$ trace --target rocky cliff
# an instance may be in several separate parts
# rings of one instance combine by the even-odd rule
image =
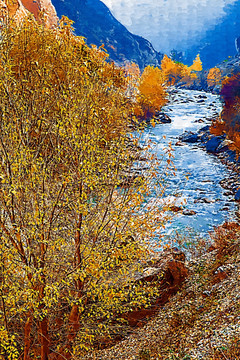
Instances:
[[[6,1],[0,0],[0,15],[1,19],[9,17],[9,18],[13,18],[18,22],[22,20],[26,16],[31,12],[39,22],[41,16],[44,16],[45,21],[48,26],[52,26],[56,25],[58,20],[57,16],[56,11],[50,0],[12,0]]]
[[[148,64],[156,66],[160,65],[163,55],[155,50],[149,41],[139,36],[137,36],[131,33],[119,22],[115,19],[106,5],[99,0],[51,0],[56,9],[58,16],[66,15],[69,18],[74,21],[75,33],[85,37],[88,44],[104,45],[112,60],[119,64],[122,64],[126,61],[132,61],[138,64],[142,70]]]

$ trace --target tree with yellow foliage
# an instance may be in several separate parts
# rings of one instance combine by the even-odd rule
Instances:
[[[164,55],[163,59],[161,63],[161,69],[168,84],[169,85],[173,85],[177,82],[182,78],[183,74],[184,65],[180,63],[178,63],[169,58],[167,55]]]
[[[139,144],[136,139],[129,140],[129,119],[134,110],[134,104],[127,95],[129,84],[125,70],[105,61],[107,56],[103,49],[89,48],[81,37],[74,37],[69,19],[63,18],[58,28],[48,29],[29,18],[19,25],[11,24],[2,27],[0,49],[0,233],[0,356],[5,359],[29,359],[54,360],[80,358],[83,351],[87,351],[98,335],[111,337],[111,317],[137,306],[146,303],[148,294],[156,290],[131,283],[129,273],[140,267],[138,259],[145,256],[147,249],[144,245],[163,224],[164,219],[159,217],[159,208],[152,203],[149,207],[144,200],[155,185],[156,197],[162,193],[155,184],[156,168],[154,173],[151,166],[154,156],[146,152],[147,170],[133,175],[132,164],[136,165],[135,157],[130,149]],[[148,69],[148,74],[154,74],[151,83],[162,97],[155,97],[145,84],[141,88],[151,106],[162,106],[165,93],[157,81],[163,79],[160,71]],[[154,98],[148,99],[148,90]]]
[[[193,62],[193,63],[190,67],[191,71],[202,71],[202,61],[200,60],[200,56],[198,53],[196,57]]]
[[[208,87],[213,88],[216,86],[221,84],[222,76],[220,69],[216,67],[212,68],[211,68],[208,73],[207,78]]]
[[[198,54],[195,60],[194,60],[192,65],[188,67],[188,66],[178,62],[174,61],[171,59],[166,55],[165,54],[161,63],[161,68],[164,75],[166,79],[167,84],[169,85],[173,85],[181,81],[183,83],[186,85],[191,85],[196,79],[197,81],[197,76],[195,72],[203,70],[202,69],[202,63]]]
[[[164,77],[163,71],[156,67],[147,66],[144,70],[141,76],[138,87],[138,100],[144,112],[145,116],[149,115],[154,114],[156,110],[160,110],[162,106],[167,103],[167,98],[166,85],[164,84],[165,80],[165,75]]]

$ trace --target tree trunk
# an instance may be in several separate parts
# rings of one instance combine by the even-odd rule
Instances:
[[[44,319],[39,322],[39,330],[41,342],[41,360],[48,360],[49,358],[49,347],[50,343],[48,331],[48,322],[46,317],[44,317]]]
[[[32,316],[30,313],[29,316],[25,325],[24,332],[24,360],[30,360],[29,354],[29,350],[31,345],[31,332],[32,320]]]

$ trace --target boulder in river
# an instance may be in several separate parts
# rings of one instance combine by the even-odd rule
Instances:
[[[239,202],[240,202],[240,187],[235,194],[235,200]]]
[[[206,147],[207,152],[212,153],[216,153],[217,151],[218,146],[219,146],[222,141],[223,140],[219,137],[216,136],[212,137],[208,142],[207,140]]]
[[[209,135],[206,133],[202,135],[201,134],[200,139],[203,145],[204,144],[205,145],[209,140]]]
[[[226,160],[232,162],[233,164],[236,160],[236,151],[229,149],[226,151]]]
[[[185,132],[184,134],[180,136],[181,141],[183,142],[190,143],[194,143],[199,141],[199,135],[191,132]]]
[[[192,216],[196,214],[196,211],[188,209],[186,209],[183,211],[183,215],[188,216]]]
[[[197,95],[196,98],[203,99],[207,99],[207,97],[204,93],[203,95],[201,94],[199,95]]]
[[[162,112],[158,112],[155,116],[155,118],[157,121],[157,122],[165,124],[167,123],[171,123],[172,121],[170,117],[166,114]]]
[[[200,129],[199,128],[199,132],[207,132],[208,131],[209,133],[210,127],[211,126],[207,125],[205,126]]]

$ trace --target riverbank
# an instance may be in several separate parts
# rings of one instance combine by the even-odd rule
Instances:
[[[189,275],[180,291],[171,298],[169,302],[163,306],[152,320],[142,328],[133,330],[131,335],[111,348],[88,354],[85,359],[132,360],[165,360],[169,359],[180,360],[227,360],[236,360],[240,358],[240,330],[239,326],[240,318],[239,300],[240,288],[240,225],[228,223],[218,228],[212,235],[213,244],[207,251],[203,247],[199,253],[187,261]]]

